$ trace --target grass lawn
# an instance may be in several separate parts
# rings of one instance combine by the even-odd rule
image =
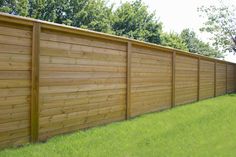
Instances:
[[[191,157],[236,157],[236,94],[232,94],[191,104],[179,107],[173,109],[158,113],[147,114],[137,118],[128,121],[118,122],[102,127],[98,127],[85,131],[80,131],[76,133],[68,135],[60,136],[51,139],[46,143],[42,144],[28,145],[24,147],[16,149],[7,149],[0,152],[0,157],[84,157]]]

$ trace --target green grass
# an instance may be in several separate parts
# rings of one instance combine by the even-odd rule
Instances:
[[[76,133],[68,135],[60,136],[51,139],[47,142],[42,144],[28,145],[24,147],[15,149],[7,149],[0,152],[0,157],[51,157],[153,157],[224,157],[236,157],[236,94],[232,94],[191,104],[179,107],[159,113],[147,114],[137,118],[127,121],[114,123],[106,126],[93,128],[86,131],[80,131]]]

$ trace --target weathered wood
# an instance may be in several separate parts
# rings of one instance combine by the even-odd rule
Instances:
[[[175,77],[176,69],[176,52],[173,52],[172,61],[172,95],[171,100],[172,98],[171,103],[172,101],[171,106],[172,108],[175,107],[175,81],[176,75]]]
[[[126,119],[129,119],[131,115],[130,111],[131,113],[131,66],[132,50],[132,45],[129,41],[127,44],[127,77],[126,75],[127,79],[126,84],[127,88],[126,95]]]
[[[228,64],[226,62],[226,94],[228,94]]]
[[[30,125],[31,131],[31,140],[32,142],[36,142],[38,141],[39,123],[39,74],[40,68],[39,70],[40,44],[40,36],[41,28],[40,23],[34,23],[33,29],[32,48],[32,74],[31,78],[32,78],[31,97],[31,127]]]
[[[230,93],[234,92],[235,88],[234,85],[235,87],[235,77],[234,73],[235,69],[234,71],[234,65],[230,64],[228,64],[227,67],[227,89],[228,93]]]
[[[198,82],[197,95],[197,101],[201,100],[200,99],[200,69],[201,71],[200,66],[200,56],[198,59]]]
[[[175,91],[176,105],[180,105],[197,101],[197,96],[198,90],[197,92],[198,84],[198,61],[196,58],[188,57],[183,55],[177,54],[176,57],[176,64],[175,85]]]
[[[201,60],[200,63],[200,100],[209,98],[214,97],[214,62],[207,60]]]
[[[216,97],[216,71],[217,73],[216,68],[216,64],[217,62],[215,60],[214,65],[214,97]]]
[[[15,146],[23,144],[29,141],[30,132],[29,119],[30,121],[29,112],[30,108],[31,82],[30,72],[31,68],[31,34],[32,28],[28,27],[24,27],[17,25],[0,21],[0,86],[0,148],[3,148],[7,146]]]
[[[132,50],[132,76],[131,80],[132,84],[131,88],[132,90],[131,94],[132,104],[131,111],[132,117],[135,116],[142,114],[140,113],[145,113],[163,110],[164,109],[171,108],[172,102],[172,64],[173,52],[169,53],[165,52],[160,52],[154,49],[137,45],[133,45]]]
[[[218,63],[217,61],[216,70],[216,96],[218,96],[222,95],[226,93],[226,64],[224,63]]]

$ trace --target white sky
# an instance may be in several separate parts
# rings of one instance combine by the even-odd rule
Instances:
[[[156,11],[157,16],[163,24],[164,28],[163,27],[164,31],[168,32],[173,31],[179,33],[185,28],[189,28],[197,32],[198,38],[199,36],[202,40],[207,41],[207,34],[204,34],[199,31],[199,29],[203,24],[204,20],[203,19],[199,17],[199,13],[197,12],[197,8],[203,5],[207,6],[212,5],[218,4],[218,0],[143,0],[143,2],[149,6],[151,12],[152,11]],[[225,57],[225,60],[231,61],[236,63],[236,55],[230,54]],[[236,0],[224,0],[222,1],[226,4],[232,5],[236,5]],[[110,0],[108,1],[113,2],[118,4],[122,1],[123,2],[127,1],[131,1],[133,0]]]

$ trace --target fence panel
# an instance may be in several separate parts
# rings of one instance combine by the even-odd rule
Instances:
[[[125,116],[126,96],[126,44],[122,44],[118,42],[114,42],[106,40],[97,39],[65,33],[58,32],[47,30],[42,30],[41,37],[41,45],[40,66],[41,70],[40,75],[40,93],[41,97],[40,112],[40,139],[45,139],[53,135],[62,133],[69,132],[83,128],[91,127],[96,125],[119,120],[124,120]]]
[[[222,95],[226,93],[226,64],[224,63],[216,63],[216,96]]]
[[[172,64],[172,53],[166,52],[162,52],[154,49],[137,46],[136,45],[132,47],[132,51],[131,78],[131,116],[134,116],[149,112],[158,111],[163,109],[170,108],[171,104],[171,96]]]
[[[212,97],[214,97],[214,62],[206,60],[200,60],[200,100]]]
[[[235,91],[235,80],[236,82],[235,77],[235,65],[231,64],[227,64],[227,93],[231,93]]]
[[[191,102],[197,101],[198,89],[198,60],[199,59],[195,58],[181,55],[177,55],[176,58],[176,84],[175,82],[176,86],[175,88],[176,92],[175,94],[176,100],[176,105],[185,104]]]
[[[32,32],[31,28],[21,26],[17,26],[5,23],[0,23],[0,148],[7,146],[17,145],[25,143],[29,141],[30,133],[29,129],[30,125],[29,121],[30,107],[30,91],[31,81],[30,77],[31,73],[31,42]]]

